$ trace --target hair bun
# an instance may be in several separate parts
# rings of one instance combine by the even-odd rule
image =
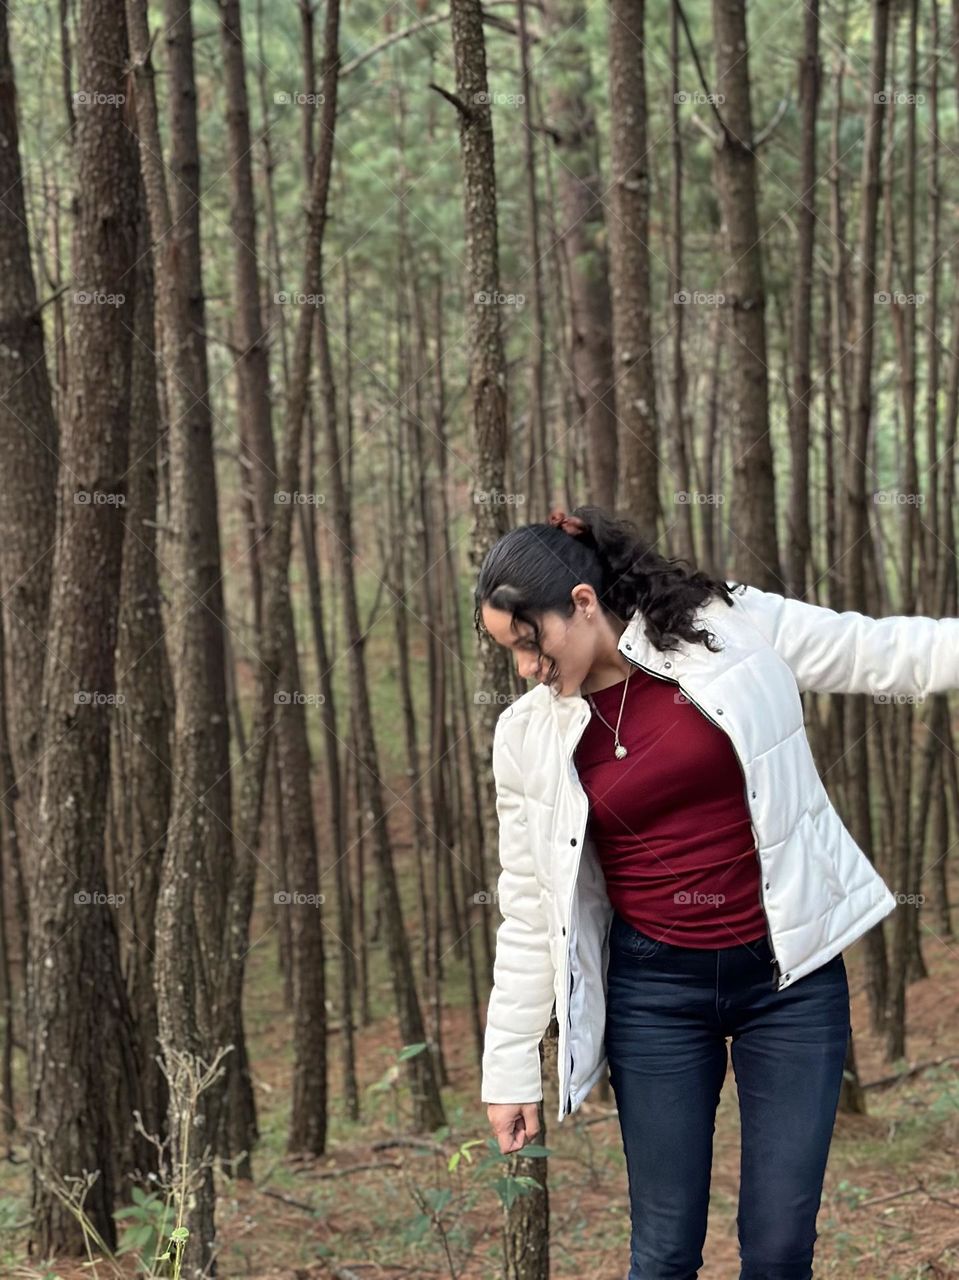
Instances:
[[[548,518],[548,523],[553,526],[560,527],[569,535],[576,537],[588,532],[588,527],[582,519],[574,515],[568,515],[561,509],[557,508],[552,511]]]

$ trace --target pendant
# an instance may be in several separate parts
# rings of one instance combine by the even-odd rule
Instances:
[[[614,754],[617,759],[623,759],[627,754],[627,749],[622,744],[618,744],[615,748]]]

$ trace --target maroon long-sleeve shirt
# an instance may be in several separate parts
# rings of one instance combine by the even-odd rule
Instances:
[[[711,949],[749,943],[767,935],[759,894],[759,866],[746,803],[743,775],[730,738],[681,693],[676,685],[636,669],[630,675],[619,738],[629,754],[616,760],[613,733],[594,712],[574,753],[574,763],[590,803],[589,828],[595,839],[611,903],[618,914],[640,931],[678,946]],[[606,720],[615,727],[624,690],[625,679],[590,695]]]

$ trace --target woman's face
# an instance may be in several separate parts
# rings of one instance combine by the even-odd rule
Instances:
[[[514,620],[509,612],[484,604],[482,610],[484,624],[495,641],[512,651],[520,678],[544,683],[549,669],[549,659],[555,660],[558,672],[554,688],[557,696],[575,693],[587,676],[595,657],[596,630],[587,623],[586,610],[595,613],[596,603],[585,598],[577,601],[573,615],[567,618],[555,611],[548,611],[540,616],[540,644],[538,648],[531,627],[526,623]]]

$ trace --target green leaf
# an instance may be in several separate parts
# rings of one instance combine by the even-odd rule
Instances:
[[[428,1188],[424,1189],[423,1194],[425,1200],[429,1205],[434,1213],[439,1213],[449,1202],[452,1197],[452,1190],[446,1186],[442,1188]]]
[[[425,1042],[404,1046],[397,1056],[397,1061],[403,1061],[411,1059],[419,1054],[427,1048],[427,1042]]]
[[[448,1171],[451,1172],[455,1171],[461,1159],[465,1158],[467,1162],[472,1163],[472,1157],[470,1154],[470,1148],[484,1145],[484,1139],[475,1139],[462,1144],[460,1148],[450,1157],[448,1164]]]
[[[188,1228],[184,1226],[180,1226],[173,1229],[171,1233],[171,1240],[177,1241],[180,1240],[187,1240],[190,1233]]]

